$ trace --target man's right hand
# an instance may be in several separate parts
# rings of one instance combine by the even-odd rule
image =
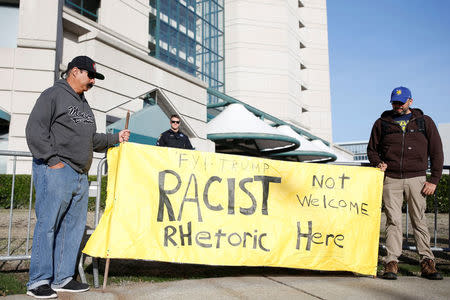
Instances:
[[[119,132],[119,141],[120,143],[125,142],[127,142],[129,140],[130,134],[130,130],[126,129],[125,129]]]
[[[377,167],[378,168],[382,171],[384,172],[387,168],[387,164],[384,162],[382,162],[378,164]]]
[[[428,182],[425,182],[422,191],[423,195],[427,196],[429,195],[433,195],[436,189],[436,185],[432,183]]]
[[[49,167],[49,168],[54,169],[60,169],[64,167],[64,164],[61,162],[57,163],[56,165],[50,166]]]

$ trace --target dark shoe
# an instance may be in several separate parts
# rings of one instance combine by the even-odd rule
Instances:
[[[435,264],[434,260],[427,258],[425,258],[421,263],[421,276],[428,279],[433,280],[442,280],[443,278],[441,274],[437,272],[436,267],[435,269]]]
[[[382,277],[384,279],[391,280],[395,280],[397,279],[398,267],[398,263],[395,261],[391,261],[386,264],[385,263],[384,273]]]
[[[60,292],[71,292],[73,293],[84,292],[88,290],[89,290],[89,285],[84,283],[77,282],[76,280],[72,279],[72,280],[62,287],[56,288],[54,288],[55,291]]]
[[[57,293],[47,284],[43,284],[45,285],[37,286],[39,287],[27,291],[27,295],[40,299],[44,299],[57,298]]]

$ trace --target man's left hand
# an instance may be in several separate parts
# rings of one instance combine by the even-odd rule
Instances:
[[[130,134],[130,130],[126,129],[125,129],[119,132],[119,141],[120,143],[125,142],[127,142],[129,139]]]
[[[436,187],[436,185],[432,183],[428,182],[425,182],[424,187],[423,185],[422,193],[427,196],[430,195],[434,194]]]

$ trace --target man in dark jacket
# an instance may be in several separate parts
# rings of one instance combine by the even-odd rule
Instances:
[[[156,144],[157,146],[161,146],[177,148],[186,149],[194,149],[191,144],[189,139],[184,133],[179,130],[180,122],[180,117],[175,114],[170,117],[170,122],[171,128],[160,135]]]
[[[37,298],[57,298],[56,291],[69,292],[82,292],[89,289],[89,285],[77,282],[73,277],[80,245],[85,228],[88,199],[88,184],[87,173],[91,165],[94,151],[102,151],[120,142],[127,141],[129,137],[129,130],[123,130],[116,135],[96,133],[96,125],[93,113],[83,94],[95,84],[95,78],[104,80],[104,76],[96,71],[95,62],[87,56],[78,56],[69,63],[66,73],[66,80],[62,79],[55,82],[54,86],[44,91],[37,100],[28,120],[26,131],[27,142],[33,157],[33,176],[36,193],[36,201],[35,208],[37,219],[33,240],[27,294]]]
[[[404,87],[398,87],[392,91],[391,98],[392,110],[385,111],[373,126],[367,150],[368,157],[371,164],[385,171],[385,177],[383,191],[383,200],[385,207],[386,219],[386,247],[387,253],[383,278],[388,279],[396,279],[398,270],[398,259],[402,251],[402,203],[405,196],[409,209],[417,250],[420,256],[422,277],[435,280],[443,278],[435,269],[434,256],[430,248],[430,238],[425,217],[426,201],[426,196],[434,193],[442,173],[443,163],[443,152],[442,143],[437,129],[432,119],[419,109],[409,108],[413,101],[410,90]],[[428,167],[428,157],[431,164],[431,178],[426,182],[426,171]]]

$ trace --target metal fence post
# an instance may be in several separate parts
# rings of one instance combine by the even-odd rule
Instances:
[[[28,250],[29,248],[29,240],[31,224],[31,201],[29,205],[28,220],[28,228],[27,237],[26,248],[23,254],[19,255],[12,255],[11,250],[12,235],[14,200],[17,166],[17,157],[31,157],[31,153],[27,152],[18,151],[0,150],[0,157],[12,157],[13,164],[12,169],[12,177],[10,199],[9,217],[8,224],[8,237],[4,239],[7,241],[6,254],[0,254],[0,261],[29,260],[31,257]],[[31,184],[30,191],[32,191],[32,181]],[[29,196],[32,197],[32,195]]]
[[[434,234],[434,247],[438,246],[437,245],[437,227],[438,209],[438,205],[436,195],[436,193],[433,194],[434,200]]]
[[[16,168],[16,163],[17,157],[15,156],[13,156],[13,173],[11,190],[10,207],[9,223],[8,230],[8,234],[7,251],[7,255],[9,256],[11,255],[10,250],[11,240],[12,220],[13,215],[14,199],[15,178]]]
[[[449,170],[449,173],[447,179],[447,185],[448,189],[447,202],[448,202],[447,204],[449,211],[448,220],[449,218],[449,229],[448,244],[448,248],[450,248],[450,166],[444,166],[444,170],[445,169]]]
[[[97,194],[95,208],[95,218],[94,229],[98,226],[100,210],[101,195],[102,177],[102,168],[104,167],[107,160],[106,157],[99,162],[97,170]],[[93,258],[93,268],[94,286],[95,288],[99,288],[99,277],[98,266],[99,258]]]
[[[406,242],[406,247],[408,247],[409,241],[408,242],[409,238],[409,228],[408,230],[409,224],[409,210],[408,203],[406,203],[406,239],[405,244]]]

